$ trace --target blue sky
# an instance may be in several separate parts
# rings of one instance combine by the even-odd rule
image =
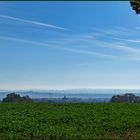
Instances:
[[[71,89],[80,88],[140,88],[140,22],[140,18],[131,8],[129,2],[0,2],[0,89]]]

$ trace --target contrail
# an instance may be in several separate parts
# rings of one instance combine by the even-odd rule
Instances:
[[[19,18],[10,16],[2,15],[0,15],[1,18],[3,18],[17,21],[31,24],[42,26],[50,28],[58,29],[63,30],[68,30],[65,28],[61,27],[50,24],[45,23],[41,22],[35,21],[24,19]]]

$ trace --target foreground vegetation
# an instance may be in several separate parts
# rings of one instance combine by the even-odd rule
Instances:
[[[0,103],[0,139],[59,139],[140,139],[140,104],[138,103],[80,103]]]

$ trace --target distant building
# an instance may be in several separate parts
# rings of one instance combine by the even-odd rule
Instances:
[[[62,99],[62,101],[66,101],[67,99],[67,97],[65,95]]]

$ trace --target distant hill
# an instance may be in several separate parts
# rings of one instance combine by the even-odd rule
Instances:
[[[65,95],[69,100],[73,99],[77,99],[86,100],[84,99],[90,100],[94,99],[99,101],[104,100],[109,101],[112,97],[114,95],[123,95],[125,93],[135,93],[136,96],[140,96],[140,89],[70,89],[68,90],[0,90],[0,101],[9,93],[15,92],[21,96],[25,96],[27,95],[33,99],[42,100],[43,98],[43,102],[45,100],[52,99],[50,100],[62,99]]]

